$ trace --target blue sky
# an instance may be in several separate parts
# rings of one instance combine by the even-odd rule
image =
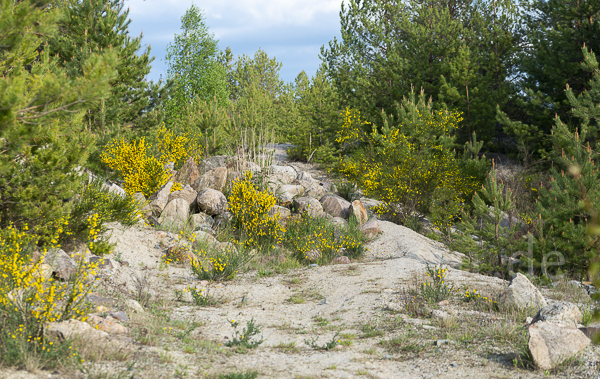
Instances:
[[[252,56],[260,48],[283,64],[279,77],[286,82],[291,82],[303,69],[311,77],[320,65],[319,53],[322,45],[327,45],[335,36],[340,37],[339,13],[341,8],[341,0],[198,0],[125,0],[125,6],[129,8],[131,22],[129,30],[131,36],[137,36],[143,31],[142,44],[151,46],[151,55],[156,56],[148,79],[157,81],[161,74],[166,78],[166,67],[164,57],[168,43],[173,42],[173,36],[180,33],[180,18],[192,4],[204,10],[206,24],[219,42],[219,48],[223,50],[230,45],[234,56],[244,54]]]

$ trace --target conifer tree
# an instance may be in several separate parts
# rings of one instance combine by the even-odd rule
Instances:
[[[106,132],[107,127],[117,131],[122,127],[129,128],[149,127],[158,124],[160,114],[155,112],[165,95],[166,88],[161,84],[146,81],[146,77],[151,68],[150,64],[154,59],[150,54],[150,46],[140,53],[142,36],[130,37],[128,28],[131,21],[128,17],[129,11],[121,0],[63,0],[58,3],[61,15],[58,25],[60,32],[48,40],[50,54],[58,56],[58,60],[70,77],[74,78],[82,75],[83,65],[87,58],[94,54],[99,54],[111,48],[117,55],[117,76],[111,83],[111,96],[89,110],[84,121],[94,129]]]
[[[51,1],[23,1],[1,0],[0,35],[2,39],[0,50],[0,103],[0,200],[0,228],[12,224],[20,228],[28,225],[30,231],[47,236],[55,232],[56,224],[68,210],[68,201],[79,189],[79,184],[83,178],[77,171],[85,162],[88,153],[94,142],[89,133],[83,133],[83,117],[86,110],[97,99],[107,98],[110,92],[109,82],[117,75],[111,67],[116,64],[116,55],[110,50],[101,55],[93,54],[83,63],[81,75],[73,78],[66,75],[43,42],[56,31],[57,10],[51,6]]]

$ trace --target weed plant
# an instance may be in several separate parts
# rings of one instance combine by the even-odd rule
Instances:
[[[255,322],[253,318],[251,320],[246,322],[246,326],[240,333],[237,329],[239,322],[234,320],[230,320],[230,323],[234,331],[234,334],[231,341],[226,342],[225,346],[231,347],[236,346],[240,346],[251,349],[257,347],[264,342],[264,339],[257,340],[253,340],[260,332],[260,328]]]
[[[215,281],[220,280],[230,280],[235,277],[241,267],[247,264],[250,258],[246,249],[241,246],[236,249],[234,245],[229,245],[225,248],[217,248],[203,249],[195,251],[191,261],[191,268],[192,272],[198,279]]]
[[[446,283],[446,277],[447,269],[442,266],[443,265],[430,267],[432,266],[427,265],[426,270],[426,274],[432,281],[431,283],[427,282],[422,282],[420,290],[420,296],[426,301],[430,303],[436,303],[450,298],[455,291],[454,288]]]
[[[323,345],[319,345],[317,342],[317,337],[314,337],[309,340],[307,339],[304,340],[305,344],[316,350],[320,350],[327,351],[337,348],[335,347],[340,344],[339,335],[337,332],[332,338],[332,339]]]
[[[196,287],[188,286],[186,289],[187,293],[188,291],[192,297],[194,304],[204,307],[209,306],[213,306],[217,304],[217,300],[209,294],[207,290],[203,288],[199,291]]]

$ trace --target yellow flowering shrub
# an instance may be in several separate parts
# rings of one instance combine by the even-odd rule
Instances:
[[[169,170],[164,166],[169,162],[173,162],[177,165],[192,155],[196,161],[201,158],[202,147],[199,141],[199,134],[194,135],[188,134],[177,136],[174,131],[166,129],[163,125],[158,131],[158,156],[151,155],[152,145],[143,137],[136,141],[114,140],[109,144],[101,156],[102,162],[120,174],[124,181],[124,189],[130,194],[141,192],[147,197],[166,184],[171,175]]]
[[[338,134],[337,143],[351,142],[364,146],[340,161],[339,170],[351,180],[355,181],[367,196],[373,196],[382,201],[382,205],[378,210],[379,214],[386,213],[399,218],[401,222],[406,223],[420,214],[426,214],[430,207],[434,191],[439,188],[449,188],[454,190],[456,199],[461,199],[476,188],[479,183],[473,176],[465,174],[461,169],[461,164],[454,150],[453,132],[462,118],[459,113],[447,111],[434,111],[423,96],[415,103],[414,94],[411,100],[405,100],[398,110],[397,118],[384,115],[383,127],[378,127],[362,119],[360,112],[348,108],[342,115],[345,123]]]
[[[264,245],[270,246],[274,243],[280,243],[282,236],[285,231],[284,227],[280,225],[278,214],[270,215],[269,213],[271,209],[276,203],[276,199],[273,195],[266,191],[258,191],[252,180],[252,171],[246,171],[245,177],[237,179],[233,182],[229,200],[229,209],[232,213],[234,217],[234,226],[241,231],[245,246],[250,248],[254,248]]]
[[[0,363],[19,365],[28,357],[34,356],[43,361],[44,355],[50,354],[54,347],[43,338],[43,326],[49,322],[76,319],[84,320],[92,309],[91,304],[85,299],[93,287],[96,264],[86,264],[80,261],[76,272],[68,281],[60,281],[50,276],[50,268],[44,261],[47,251],[42,252],[41,258],[34,263],[27,249],[34,247],[37,241],[35,236],[27,235],[24,230],[20,231],[10,226],[0,232]],[[60,237],[56,235],[52,241],[57,241]]]
[[[242,266],[247,263],[249,257],[246,253],[243,246],[240,243],[239,252],[232,244],[225,248],[209,248],[196,250],[191,261],[191,271],[199,280],[229,280],[234,278]]]

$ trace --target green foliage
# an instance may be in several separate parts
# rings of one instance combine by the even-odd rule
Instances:
[[[422,92],[417,102],[413,93],[411,97],[398,106],[396,118],[383,114],[384,123],[380,131],[374,124],[367,131],[370,122],[364,120],[356,110],[347,109],[344,115],[345,122],[338,136],[338,143],[351,142],[362,147],[353,154],[340,161],[340,171],[359,185],[367,196],[374,196],[384,203],[379,212],[388,214],[406,224],[417,219],[419,215],[426,214],[430,208],[434,191],[440,188],[446,188],[454,190],[458,199],[465,199],[479,184],[478,177],[461,170],[469,166],[458,159],[454,151],[454,139],[451,135],[461,119],[459,114],[445,111],[434,111]]]
[[[327,342],[323,345],[319,345],[317,342],[317,337],[314,337],[310,340],[306,339],[305,341],[304,339],[305,344],[316,350],[328,351],[336,348],[340,343],[339,337],[339,333],[336,332],[336,333],[329,342]]]
[[[249,258],[248,254],[241,244],[238,246],[239,252],[232,243],[227,246],[222,248],[202,249],[195,251],[195,257],[192,258],[191,265],[191,271],[198,279],[214,281],[219,280],[229,280],[233,279],[241,267],[248,263]]]
[[[0,11],[3,15],[0,24],[2,39],[0,70],[4,75],[0,78],[0,191],[0,228],[12,224],[21,228],[28,224],[30,229],[41,237],[41,242],[47,242],[57,225],[58,220],[68,212],[71,206],[67,201],[80,191],[83,178],[76,173],[85,162],[94,142],[93,137],[83,132],[82,119],[85,111],[99,99],[108,97],[110,93],[109,82],[114,79],[115,54],[106,51],[103,55],[92,54],[81,64],[82,75],[72,78],[68,76],[58,67],[56,58],[45,48],[43,37],[56,33],[57,9],[47,6],[48,2],[12,1],[2,1]]]
[[[246,322],[246,326],[240,333],[237,329],[239,322],[234,320],[230,320],[230,324],[234,330],[234,334],[231,340],[224,344],[229,347],[236,346],[240,346],[251,349],[257,347],[264,342],[264,339],[256,340],[252,340],[260,333],[261,329],[258,325],[256,325],[253,317],[251,320]]]
[[[204,307],[207,306],[213,306],[217,303],[216,299],[209,294],[207,290],[203,288],[199,291],[196,287],[188,286],[186,289],[187,293],[188,291],[192,297],[194,304]]]
[[[176,34],[173,42],[168,45],[165,59],[168,65],[168,78],[173,80],[175,84],[165,105],[169,124],[174,123],[180,123],[182,116],[188,112],[190,103],[196,100],[209,101],[216,98],[220,105],[225,105],[228,97],[225,67],[217,61],[218,52],[217,41],[209,31],[205,23],[205,18],[201,10],[193,4],[181,18],[181,34]]]

